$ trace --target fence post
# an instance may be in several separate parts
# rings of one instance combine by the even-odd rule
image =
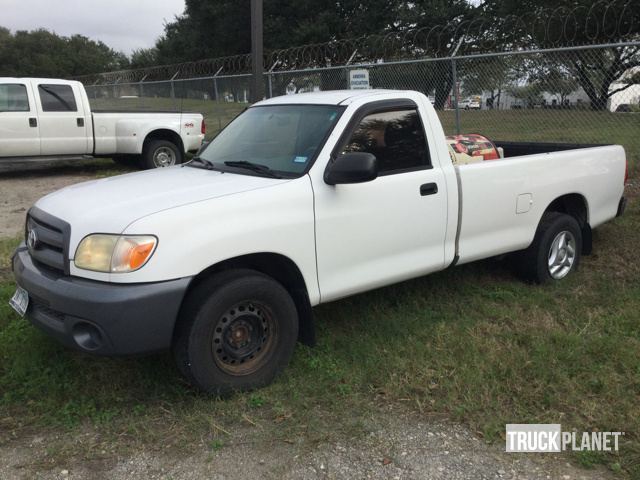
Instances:
[[[177,76],[179,74],[180,70],[178,70],[172,77],[170,80],[170,95],[172,99],[175,99],[175,95],[174,80]]]
[[[217,82],[217,78],[216,78],[220,73],[222,71],[223,67],[220,67],[214,75],[213,81],[214,89],[214,101],[216,101],[216,103],[219,99],[218,86]]]
[[[457,78],[457,74],[456,59],[451,59],[452,67],[452,75],[454,95],[455,119],[456,134],[460,134],[461,130],[460,125],[459,98],[458,85]]]
[[[268,87],[268,98],[272,98],[273,96],[273,90],[272,79],[273,71],[280,61],[276,60],[271,67],[267,73]]]

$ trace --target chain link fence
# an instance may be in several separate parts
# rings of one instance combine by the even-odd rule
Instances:
[[[640,164],[640,41],[618,44],[559,48],[533,51],[509,52],[389,61],[289,70],[271,70],[264,75],[266,97],[308,92],[359,88],[416,90],[425,94],[436,108],[447,134],[479,133],[496,140],[600,144],[617,143],[624,145],[631,160]],[[241,111],[249,105],[251,74],[234,74],[191,78],[85,85],[93,108],[97,110],[188,111],[200,112],[205,116],[209,138],[214,136]]]

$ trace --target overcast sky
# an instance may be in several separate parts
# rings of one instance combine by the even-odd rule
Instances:
[[[82,34],[92,39],[102,41],[113,49],[130,54],[133,49],[150,47],[154,45],[156,39],[162,34],[165,21],[169,21],[184,11],[184,0],[0,0],[0,25],[8,28],[13,31],[20,30],[30,30],[42,27],[62,35]]]

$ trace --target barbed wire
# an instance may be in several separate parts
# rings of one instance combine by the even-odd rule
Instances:
[[[266,69],[271,72],[292,70],[420,58],[430,58],[504,51],[518,51],[543,48],[568,47],[640,39],[640,5],[637,0],[598,0],[589,6],[581,5],[574,7],[541,8],[524,16],[510,15],[502,18],[482,11],[476,17],[457,19],[437,26],[394,31],[379,34],[273,50],[266,53],[264,59]],[[246,74],[251,71],[251,56],[246,54],[175,64],[81,76],[76,78],[87,84],[127,83]]]

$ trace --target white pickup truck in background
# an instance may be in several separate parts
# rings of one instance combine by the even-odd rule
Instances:
[[[108,157],[120,162],[139,158],[141,168],[153,168],[169,166],[182,163],[186,152],[199,150],[204,138],[205,128],[203,115],[196,113],[146,112],[114,112],[92,111],[84,87],[80,82],[51,79],[19,78],[0,78],[0,163],[96,157]]]
[[[476,260],[511,253],[523,276],[536,282],[560,281],[577,268],[581,255],[592,251],[591,230],[623,213],[626,163],[623,147],[494,142],[504,158],[455,165],[437,114],[425,95],[409,91],[362,90],[313,93],[275,98],[255,104],[236,118],[195,158],[181,167],[129,174],[75,185],[41,198],[27,214],[25,242],[15,252],[12,263],[18,287],[12,301],[15,310],[69,347],[104,355],[126,355],[172,348],[180,371],[199,389],[222,394],[268,384],[289,361],[297,340],[314,343],[312,306]],[[474,138],[453,138],[455,145]]]

